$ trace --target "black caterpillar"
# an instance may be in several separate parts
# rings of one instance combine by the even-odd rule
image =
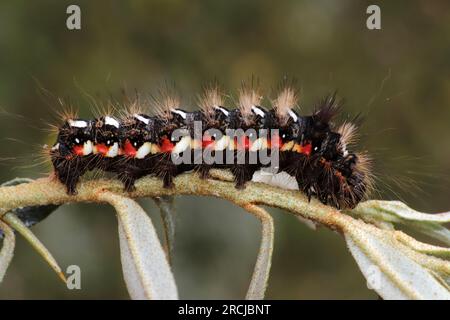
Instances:
[[[239,95],[238,107],[234,109],[225,109],[220,89],[215,86],[206,89],[199,100],[200,110],[188,112],[180,108],[179,100],[173,96],[165,96],[155,101],[156,115],[150,116],[137,109],[135,104],[121,117],[106,115],[90,120],[67,118],[58,131],[57,141],[50,151],[51,158],[57,178],[66,186],[68,194],[75,194],[78,180],[85,172],[96,169],[115,174],[123,183],[126,191],[132,191],[136,180],[147,175],[160,177],[167,188],[172,187],[174,177],[184,172],[195,170],[206,179],[211,168],[230,169],[234,176],[237,188],[243,188],[260,169],[275,165],[263,161],[262,150],[270,157],[277,155],[276,171],[287,173],[297,181],[299,189],[310,198],[315,195],[322,203],[341,208],[354,208],[371,189],[370,161],[366,153],[353,153],[346,148],[354,142],[356,126],[346,122],[337,129],[333,129],[332,121],[341,108],[334,94],[322,100],[310,116],[300,116],[294,109],[297,103],[297,92],[289,86],[282,87],[270,111],[261,106],[261,96],[256,89],[243,85]],[[252,133],[241,135],[229,132],[240,129]],[[214,157],[215,163],[207,159],[206,152],[209,157]],[[184,132],[176,138],[174,133]],[[190,159],[179,163],[175,160]]]

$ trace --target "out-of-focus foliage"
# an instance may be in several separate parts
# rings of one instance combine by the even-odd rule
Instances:
[[[377,165],[379,197],[405,200],[411,207],[430,212],[448,210],[450,159],[448,120],[450,116],[450,59],[450,4],[446,1],[394,1],[380,3],[383,29],[369,32],[366,27],[366,8],[369,3],[350,1],[169,1],[7,1],[0,3],[0,165],[1,182],[20,176],[37,177],[50,171],[46,166],[36,166],[41,144],[52,144],[52,136],[44,130],[47,122],[54,122],[57,97],[62,97],[79,107],[81,116],[91,116],[90,108],[97,102],[111,99],[122,100],[122,88],[132,97],[138,91],[144,99],[165,81],[175,81],[187,106],[191,107],[202,84],[216,77],[232,95],[240,81],[252,74],[259,76],[268,93],[284,75],[297,76],[301,90],[302,111],[307,113],[321,96],[336,89],[346,100],[343,118],[361,113],[364,117],[360,147],[371,152]],[[0,289],[0,298],[128,298],[122,279],[118,250],[117,223],[110,210],[90,205],[64,206],[33,230],[64,266],[78,264],[82,271],[82,291],[69,291],[60,283],[26,243],[18,237],[14,259]],[[189,197],[177,198],[177,228],[173,266],[181,298],[230,298],[244,295],[255,259],[260,236],[258,222],[240,209],[220,200]],[[376,298],[375,294],[367,289],[364,279],[338,235],[323,229],[312,231],[290,216],[272,210],[275,217],[276,239],[268,298]],[[70,31],[65,28],[66,6],[76,3],[81,6],[82,31]],[[157,208],[148,201],[142,201],[156,223],[159,218]]]

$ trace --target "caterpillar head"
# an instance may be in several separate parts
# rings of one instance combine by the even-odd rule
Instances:
[[[92,122],[88,120],[76,119],[67,119],[65,123],[61,127],[58,134],[57,143],[53,146],[51,151],[63,157],[82,156],[87,156],[93,152],[92,131]]]

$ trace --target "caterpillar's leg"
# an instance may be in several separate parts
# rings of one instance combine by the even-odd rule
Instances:
[[[235,155],[236,164],[232,166],[231,170],[235,178],[236,186],[237,189],[241,189],[245,188],[245,184],[252,179],[254,171],[253,166],[249,162],[250,157],[248,152],[237,151]],[[242,164],[242,159],[244,161]]]
[[[174,164],[171,160],[170,155],[164,155],[155,167],[154,171],[157,176],[158,177],[163,179],[163,187],[166,188],[172,188],[173,186],[173,180],[176,175],[177,175],[178,171],[177,165]]]
[[[77,175],[71,177],[70,178],[69,176],[65,183],[67,192],[70,195],[76,195],[77,193],[76,186],[79,180],[79,176]]]
[[[210,178],[210,174],[209,173],[212,167],[211,165],[205,164],[201,164],[203,165],[199,165],[198,170],[199,174],[201,179],[206,179]]]
[[[247,182],[251,180],[254,172],[247,167],[247,165],[234,165],[231,170],[234,176],[235,180],[235,185],[237,189],[244,189]]]
[[[80,167],[77,159],[68,160],[64,159],[54,159],[53,163],[55,170],[56,175],[59,181],[64,184],[66,188],[67,194],[72,195],[77,194],[76,186],[78,182],[80,177],[84,172],[76,170]]]
[[[124,190],[127,192],[131,192],[135,191],[135,184],[136,178],[131,174],[127,172],[122,172],[124,173],[119,173],[118,177],[122,182],[124,186]]]
[[[169,172],[167,172],[163,174],[163,187],[166,188],[172,188],[173,186],[173,177],[171,173]]]

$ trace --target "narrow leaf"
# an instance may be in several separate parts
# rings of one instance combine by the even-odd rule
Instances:
[[[172,264],[173,250],[174,246],[175,232],[175,219],[174,198],[171,196],[164,196],[155,198],[155,202],[158,206],[160,210],[160,214],[162,219],[164,231],[165,242],[165,247],[169,264]]]
[[[398,201],[390,201],[372,200],[361,203],[353,210],[349,212],[352,215],[360,217],[369,222],[379,221],[390,222],[407,226],[421,233],[431,237],[444,243],[450,246],[450,231],[445,226],[445,224],[450,223],[450,212],[438,213],[431,213],[433,214],[419,212]]]
[[[146,299],[178,299],[178,294],[174,278],[164,252],[150,218],[140,206],[132,199],[106,192],[100,195],[100,199],[108,202],[114,206],[117,212],[122,265],[125,281],[131,298],[139,300]]]
[[[355,225],[353,229],[348,229],[345,235],[346,243],[371,287],[384,299],[450,299],[450,293],[441,281],[437,280],[433,272],[420,265],[401,251],[401,249],[377,234],[370,232],[370,229],[363,229],[359,228]]]
[[[44,259],[49,265],[57,274],[62,281],[66,284],[66,278],[60,267],[52,255],[46,247],[42,243],[23,222],[16,216],[10,212],[1,217],[6,222],[24,237],[31,245]]]
[[[274,228],[273,219],[267,211],[253,204],[249,204],[242,207],[260,219],[262,227],[261,241],[256,263],[254,269],[250,285],[246,295],[246,300],[259,300],[264,299],[268,283],[270,272],[274,242]]]
[[[399,201],[387,201],[374,200],[370,201],[367,201],[360,204],[353,210],[369,214],[377,214],[382,213],[405,220],[425,222],[446,223],[450,223],[450,212],[439,213],[435,213],[431,214],[419,212],[409,207],[405,204]]]
[[[4,235],[3,244],[2,248],[0,252],[0,283],[2,283],[4,276],[9,265],[13,257],[14,250],[15,244],[15,236],[13,231],[7,224],[0,220],[0,229]]]

